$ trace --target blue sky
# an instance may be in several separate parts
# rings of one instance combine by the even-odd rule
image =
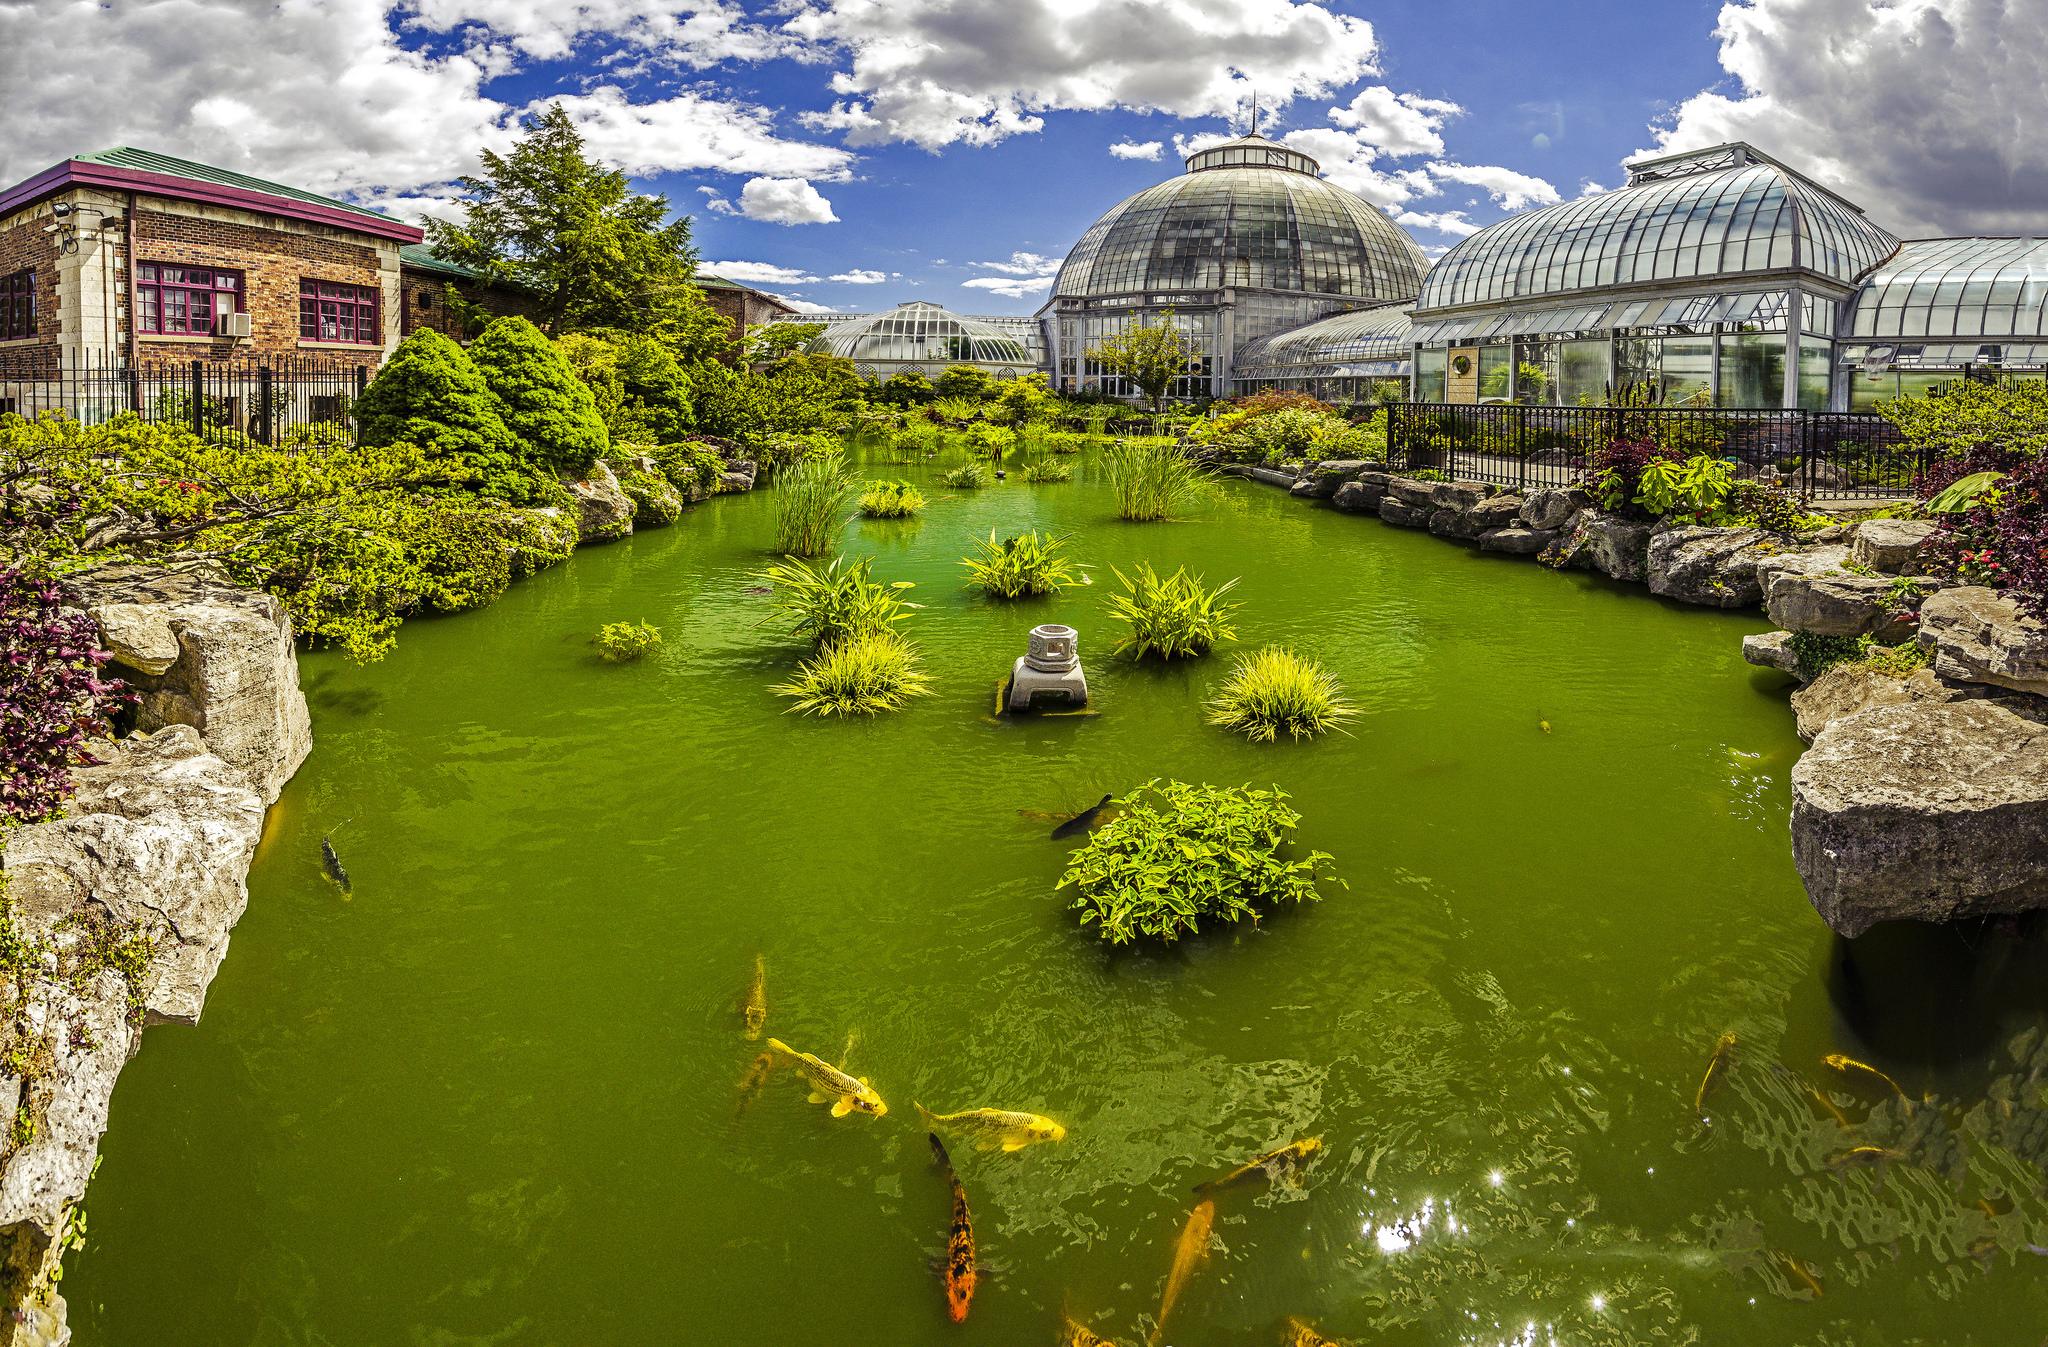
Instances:
[[[969,311],[1029,313],[1043,301],[1055,263],[1088,223],[1123,196],[1180,171],[1178,144],[1226,131],[1255,86],[1268,113],[1262,128],[1318,156],[1331,179],[1388,208],[1432,253],[1509,212],[1621,183],[1621,161],[1640,151],[1747,139],[1849,195],[1899,234],[2048,232],[2048,50],[2029,0],[1472,0],[1453,6],[1420,0],[0,0],[0,85],[10,89],[10,134],[0,141],[0,179],[19,179],[71,154],[122,143],[156,149],[417,215],[446,212],[481,149],[509,145],[521,117],[561,99],[596,153],[694,217],[702,256],[720,270],[812,305],[872,309],[917,296]]]

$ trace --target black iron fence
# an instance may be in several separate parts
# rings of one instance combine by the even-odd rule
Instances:
[[[13,413],[32,418],[55,412],[92,425],[127,412],[151,421],[181,425],[206,438],[224,441],[244,437],[265,444],[279,444],[310,427],[333,426],[353,434],[353,408],[372,372],[366,362],[301,357],[219,359],[101,359],[34,351],[0,358],[0,414]]]
[[[1925,462],[1888,419],[1873,414],[1770,409],[1588,407],[1395,403],[1386,410],[1390,465],[1403,470],[1435,469],[1455,478],[1526,489],[1569,486],[1581,477],[1589,454],[1620,439],[1649,440],[1678,455],[1716,457],[1732,463],[1738,477],[1779,480],[1790,490],[1820,499],[1909,497]]]

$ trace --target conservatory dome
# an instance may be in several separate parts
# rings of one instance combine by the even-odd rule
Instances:
[[[1035,372],[1041,361],[1015,333],[989,321],[956,314],[926,301],[909,301],[890,310],[832,320],[807,348],[812,353],[850,358],[863,376],[886,378],[894,374],[915,371],[934,377],[956,365],[980,366],[1003,378]]]
[[[1633,163],[1626,187],[1527,212],[1483,229],[1457,244],[1438,261],[1423,286],[1417,309],[1423,313],[1631,286],[1710,283],[1754,273],[1800,271],[1847,287],[1898,249],[1897,238],[1869,221],[1855,205],[1743,144]]]
[[[1055,299],[1244,287],[1393,301],[1413,298],[1428,264],[1416,243],[1371,203],[1320,178],[1316,159],[1257,135],[1238,138],[1188,156],[1186,173],[1124,199],[1095,222],[1070,251],[1052,289]]]

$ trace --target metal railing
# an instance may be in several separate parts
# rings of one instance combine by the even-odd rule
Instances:
[[[35,351],[0,355],[0,414],[13,413],[31,418],[55,412],[93,425],[130,412],[153,422],[178,424],[205,438],[226,441],[244,438],[272,446],[286,440],[296,428],[333,424],[353,434],[353,408],[371,373],[368,363],[325,358],[147,359],[136,361]]]
[[[1581,478],[1589,453],[1619,440],[1649,440],[1680,457],[1707,456],[1732,462],[1738,477],[1778,480],[1795,493],[1826,499],[1909,497],[1925,462],[1891,422],[1874,414],[1773,409],[1543,406],[1395,403],[1386,411],[1390,465],[1403,470],[1435,469],[1459,479],[1525,489],[1569,486]]]

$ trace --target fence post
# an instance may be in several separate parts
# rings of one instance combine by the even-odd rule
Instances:
[[[190,403],[188,411],[191,432],[196,436],[203,436],[205,431],[203,394],[204,362],[195,357],[190,364]]]
[[[1814,424],[1809,413],[1803,409],[1798,412],[1801,428],[1800,451],[1800,481],[1796,494],[1809,497],[1813,494],[1818,478],[1815,461],[1817,448]]]
[[[1528,482],[1528,437],[1527,430],[1528,408],[1518,403],[1510,404],[1511,447],[1517,462],[1517,490],[1526,493]]]
[[[257,395],[260,403],[259,410],[260,441],[266,446],[274,446],[275,440],[273,385],[273,371],[267,364],[258,368]]]
[[[1386,430],[1388,469],[1392,470],[1397,466],[1396,461],[1399,454],[1399,404],[1389,403],[1386,407]]]

